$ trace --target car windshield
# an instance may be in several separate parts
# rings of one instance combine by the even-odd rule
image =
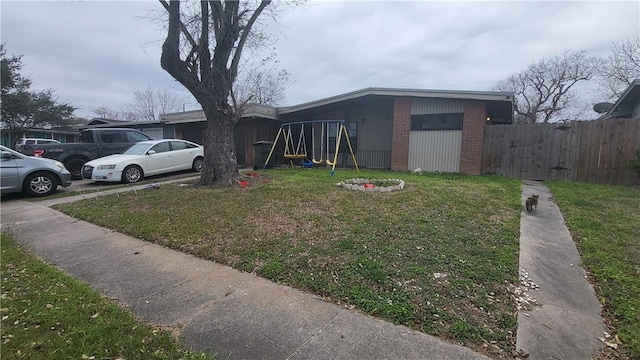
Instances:
[[[148,143],[136,143],[123,152],[123,154],[130,155],[142,155],[146,153],[150,146]]]

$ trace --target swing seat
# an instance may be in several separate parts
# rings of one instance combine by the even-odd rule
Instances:
[[[307,155],[305,154],[285,154],[284,156],[285,158],[290,160],[297,159],[306,159],[307,157]]]
[[[321,165],[325,163],[325,160],[321,159],[322,160],[318,160],[312,159],[312,162],[317,165]]]

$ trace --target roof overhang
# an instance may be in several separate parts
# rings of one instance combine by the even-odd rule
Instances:
[[[206,116],[203,110],[193,110],[182,112],[165,114],[161,114],[161,119],[166,124],[180,124],[204,121],[206,121]],[[271,106],[256,104],[247,104],[243,110],[240,121],[257,118],[260,118],[274,120],[278,120],[276,108]]]
[[[161,125],[165,124],[163,120],[151,120],[147,121],[122,121],[115,123],[98,124],[86,125],[82,125],[78,128],[80,129],[103,128],[117,128],[128,127],[153,124]]]
[[[368,96],[410,97],[433,98],[460,99],[469,100],[494,101],[505,101],[512,102],[514,94],[505,92],[469,91],[436,90],[414,89],[404,89],[371,87],[365,89],[297,105],[285,107],[279,107],[277,110],[278,114],[285,114],[312,109],[336,103],[360,98]]]
[[[484,101],[505,106],[497,106],[506,109],[510,112],[508,118],[511,118],[512,110],[513,94],[506,92],[482,91],[463,91],[441,90],[382,88],[373,87],[364,89],[314,101],[292,106],[277,107],[255,104],[247,104],[240,121],[258,118],[281,121],[285,121],[278,116],[311,110],[346,102],[350,103],[368,101],[376,97],[384,97],[390,100],[395,97],[407,97],[430,98],[452,99]],[[207,121],[203,110],[193,110],[184,112],[161,114],[161,120],[167,124],[180,124]]]
[[[635,79],[629,86],[616,102],[612,108],[604,116],[600,117],[606,119],[615,118],[624,118],[631,117],[635,106],[640,100],[640,79]]]

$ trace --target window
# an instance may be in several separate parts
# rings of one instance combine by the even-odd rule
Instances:
[[[356,153],[357,151],[357,139],[358,123],[355,121],[350,121],[352,122],[347,122],[346,127],[347,127],[347,131],[352,148],[353,152]],[[339,151],[342,153],[349,153],[348,143],[344,145],[344,151]],[[341,144],[341,148],[342,146],[344,144]]]
[[[85,131],[80,133],[82,134],[80,135],[81,139],[80,141],[83,143],[94,143],[93,132],[91,131]]]
[[[351,122],[346,122],[345,125],[354,154],[357,152],[357,136],[358,124],[355,120]],[[339,123],[331,123],[328,125],[329,139],[329,148],[331,152],[335,149],[338,132],[339,128],[338,129]],[[339,151],[340,154],[349,154],[349,149],[348,144],[343,134],[341,139]]]
[[[197,145],[190,143],[182,141],[171,141],[171,144],[172,150],[181,150],[195,148],[197,147]]]
[[[145,134],[135,131],[125,131],[125,135],[128,140],[127,142],[136,142],[143,141],[152,140],[152,138]]]
[[[155,151],[157,153],[167,152],[171,150],[170,147],[169,142],[163,142],[155,145],[149,150],[151,150]]]
[[[450,113],[446,114],[434,114],[412,115],[411,118],[411,130],[462,130],[463,126],[463,113]]]
[[[119,131],[102,131],[104,132],[100,132],[100,137],[102,142],[105,143],[118,143],[125,142],[123,138],[122,140],[121,132]]]

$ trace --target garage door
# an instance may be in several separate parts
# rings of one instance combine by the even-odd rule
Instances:
[[[163,139],[164,138],[163,133],[163,129],[161,128],[149,128],[147,129],[141,129],[141,131],[142,131],[151,137],[155,140]]]
[[[409,156],[408,162],[409,170],[420,168],[424,171],[431,172],[458,172],[460,159],[462,135],[462,130],[448,130],[444,131],[410,131]]]

